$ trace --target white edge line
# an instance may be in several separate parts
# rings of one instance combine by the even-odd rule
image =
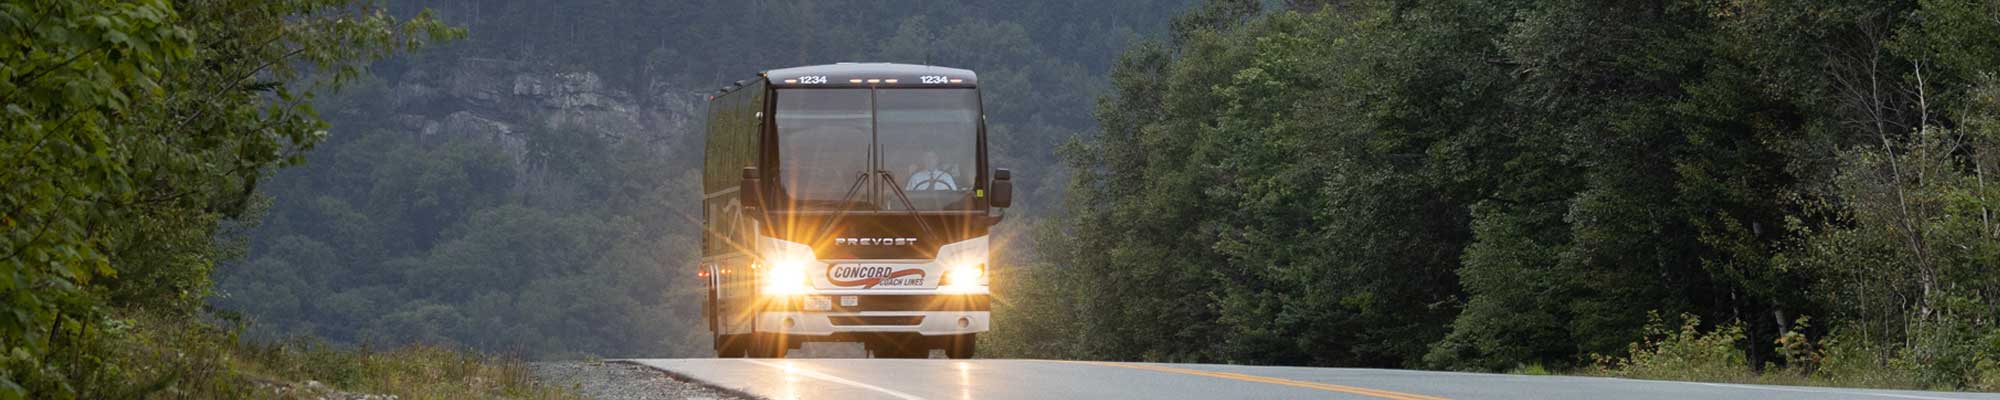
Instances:
[[[907,400],[925,400],[924,398],[893,390],[846,379],[802,368],[795,368],[762,361],[747,359],[741,359],[744,361],[782,370],[788,373],[798,374],[822,380],[875,391]]]
[[[1709,386],[1746,389],[1780,391],[1810,393],[1867,396],[1925,400],[1964,400],[1959,398],[1938,397],[1862,391],[1834,390],[1820,390],[1801,388],[1778,387],[1702,382],[1681,382],[1691,384]]]

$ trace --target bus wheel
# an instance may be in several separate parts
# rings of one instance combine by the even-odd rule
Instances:
[[[789,349],[789,346],[784,337],[777,334],[753,334],[750,352],[752,357],[759,358],[785,358]]]
[[[945,347],[945,355],[951,359],[969,359],[974,357],[976,348],[975,334],[963,334],[950,337]]]
[[[741,335],[714,334],[713,339],[717,358],[738,358],[743,357],[747,354],[748,340]]]

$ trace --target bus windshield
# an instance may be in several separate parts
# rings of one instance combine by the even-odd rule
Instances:
[[[779,184],[793,209],[810,211],[846,208],[853,211],[902,210],[935,211],[971,208],[976,177],[979,104],[974,89],[785,89],[778,91],[776,116]],[[870,145],[879,149],[871,167]]]

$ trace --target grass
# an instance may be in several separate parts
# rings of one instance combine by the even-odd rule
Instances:
[[[539,385],[519,360],[470,353],[432,346],[412,346],[386,351],[342,349],[311,341],[294,341],[285,343],[240,345],[241,369],[250,377],[285,382],[319,381],[344,391],[375,394],[391,394],[406,399],[507,398],[522,399],[569,399],[578,397],[559,388]]]
[[[2000,372],[1985,363],[1974,370],[1961,373],[1938,373],[1934,367],[1895,352],[1844,344],[1831,338],[1822,338],[1823,342],[1807,342],[1803,335],[1789,334],[1775,344],[1786,361],[1783,365],[1767,362],[1761,370],[1750,369],[1739,343],[1746,339],[1739,324],[1722,325],[1706,332],[1697,331],[1698,320],[1683,315],[1684,322],[1676,332],[1663,329],[1657,319],[1648,329],[1648,340],[1632,344],[1626,357],[1597,357],[1595,365],[1572,372],[1582,375],[1619,377],[1641,379],[1777,385],[1916,390],[1967,390],[1984,391],[2000,389]]]
[[[1877,365],[1850,365],[1836,372],[1825,367],[1812,371],[1768,365],[1763,372],[1755,371],[1743,364],[1709,365],[1691,365],[1692,369],[1680,371],[1652,368],[1619,369],[1596,365],[1575,372],[1579,375],[1617,377],[1637,379],[1747,384],[1852,388],[1951,391],[1956,390],[1984,390],[1978,387],[1943,386],[1926,382],[1904,367],[1891,365],[1891,360],[1871,360],[1869,364],[1881,363]]]
[[[210,323],[143,315],[114,319],[80,356],[101,358],[97,369],[70,375],[83,378],[77,381],[80,397],[113,399],[128,398],[317,398],[336,392],[395,395],[403,399],[507,398],[512,399],[575,399],[580,397],[562,388],[538,384],[519,360],[432,346],[413,346],[384,350],[342,347],[309,338],[265,343],[241,340],[236,330],[219,328]]]
[[[1512,369],[1507,371],[1506,374],[1525,375],[1543,376],[1550,375],[1556,374],[1548,369],[1543,364],[1537,363],[1519,365]]]

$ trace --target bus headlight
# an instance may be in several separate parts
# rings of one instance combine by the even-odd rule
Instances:
[[[985,266],[982,262],[981,264],[962,265],[947,271],[941,283],[947,290],[962,290],[986,285],[984,278]]]
[[[805,261],[780,261],[764,272],[764,295],[787,295],[804,293],[809,287],[805,273]]]

